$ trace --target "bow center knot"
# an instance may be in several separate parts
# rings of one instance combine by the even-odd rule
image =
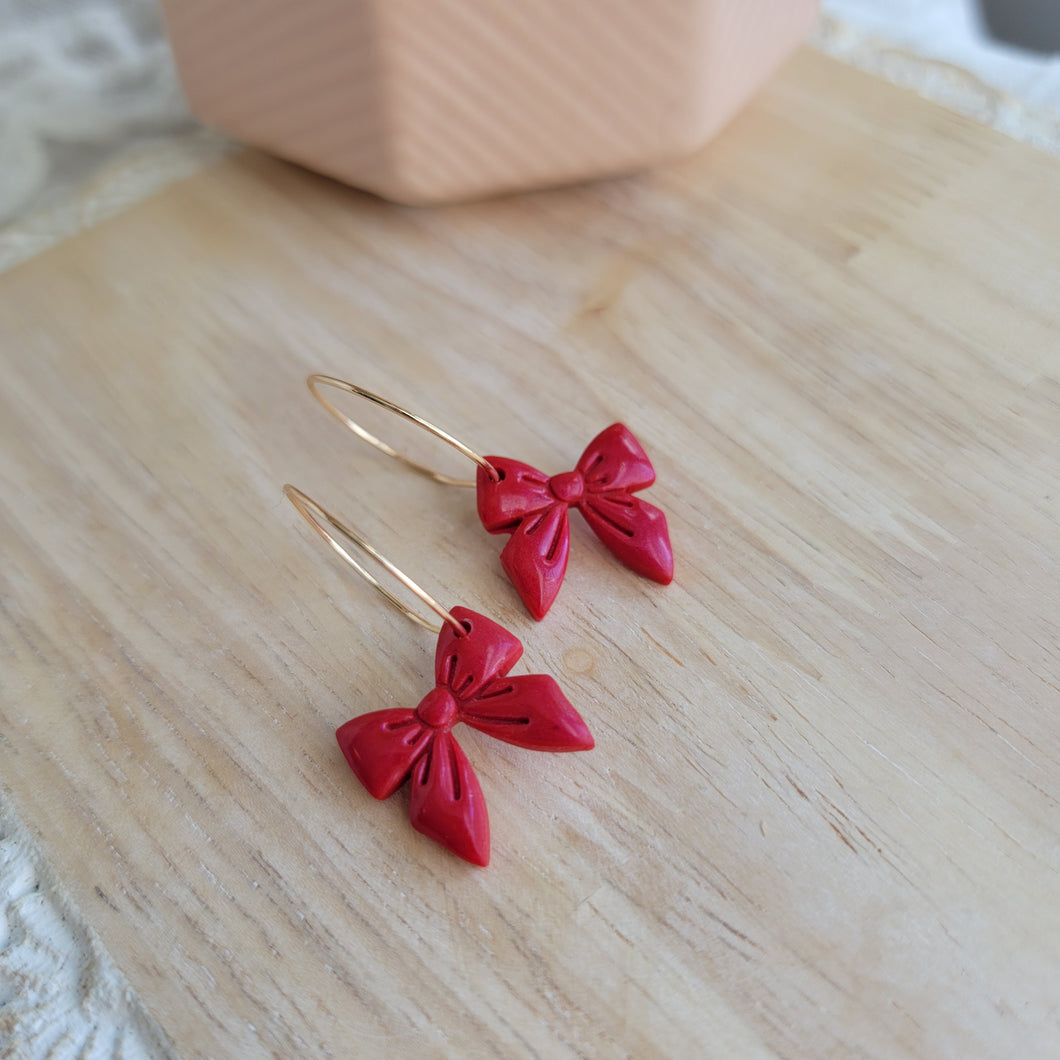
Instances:
[[[548,485],[549,490],[556,499],[569,505],[574,504],[581,500],[584,492],[584,479],[581,473],[576,470],[555,475],[549,480]]]
[[[437,686],[423,698],[415,712],[420,721],[429,726],[436,729],[449,729],[455,722],[458,708],[455,700],[447,688],[441,686]]]

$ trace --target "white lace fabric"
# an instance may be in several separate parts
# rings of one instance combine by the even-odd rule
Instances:
[[[1046,152],[1060,155],[1060,55],[1039,55],[988,40],[976,0],[823,0],[823,15],[810,42],[821,51],[902,87],[912,88],[922,96]]]
[[[69,194],[116,151],[126,150],[138,142],[192,129],[193,121],[181,94],[155,0],[0,0],[0,222],[18,213],[48,205]]]

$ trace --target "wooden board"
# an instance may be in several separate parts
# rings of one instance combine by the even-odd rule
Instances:
[[[252,154],[218,166],[0,279],[3,523],[2,780],[86,915],[182,1056],[517,1056],[1054,1057],[1060,1050],[1060,724],[1057,647],[1060,630],[1060,223],[1057,162],[820,56],[801,54],[721,139],[690,162],[629,180],[431,212],[393,207]],[[315,540],[279,490],[288,479],[349,518],[440,598],[486,611],[525,639],[527,670],[554,673],[596,733],[596,751],[563,757],[520,751],[471,733],[462,739],[487,794],[494,834],[492,867],[474,870],[410,829],[405,794],[377,804],[362,791],[334,745],[333,727],[365,709],[415,704],[429,685],[433,638],[383,606]],[[632,576],[576,526],[566,587],[545,623],[528,620],[498,566],[501,541],[478,530],[472,496],[404,473],[325,417],[302,385],[312,369],[349,377],[431,416],[475,446],[563,471],[597,430],[620,418],[645,442],[659,473],[650,497],[670,514],[677,582],[665,589]],[[435,450],[365,409],[365,421],[429,455]]]

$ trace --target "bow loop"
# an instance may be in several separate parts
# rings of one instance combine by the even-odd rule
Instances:
[[[450,624],[444,624],[440,633],[435,656],[435,678],[438,685],[448,688],[458,702],[475,696],[486,682],[505,675],[523,654],[522,644],[515,636],[493,621],[466,608],[457,606],[451,610],[452,615],[465,627],[465,636],[457,636]]]
[[[337,741],[349,765],[369,793],[377,799],[386,799],[406,780],[416,759],[431,744],[432,730],[421,723],[411,709],[390,709],[367,713],[345,723],[336,732]]]
[[[619,422],[603,430],[590,442],[578,462],[577,469],[584,478],[586,493],[620,490],[628,492],[641,490],[652,485],[656,479],[654,468],[639,442],[629,429]]]
[[[486,458],[498,473],[499,479],[495,482],[484,469],[479,468],[476,481],[478,513],[484,528],[492,534],[511,532],[521,520],[555,504],[556,498],[550,493],[548,476],[529,465],[508,458],[491,456]]]

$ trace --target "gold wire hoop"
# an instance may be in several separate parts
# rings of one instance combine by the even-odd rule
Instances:
[[[465,636],[466,630],[451,613],[358,534],[293,485],[285,483],[283,490],[287,498],[329,546],[366,580],[390,603],[413,621],[434,633],[440,632],[441,628],[402,602],[387,589],[359,562],[350,554],[338,539],[325,527],[325,523],[352,544],[370,556],[426,605],[451,626],[458,636]]]
[[[323,396],[317,386],[322,385],[330,386],[365,399],[405,419],[445,442],[483,469],[494,482],[499,481],[499,475],[495,468],[482,456],[437,426],[399,405],[344,380],[320,374],[312,374],[307,379],[307,386],[318,402],[334,417],[361,439],[390,457],[399,460],[417,472],[443,484],[464,487],[475,487],[475,480],[459,479],[433,469],[406,456],[369,432],[345,414]]]

